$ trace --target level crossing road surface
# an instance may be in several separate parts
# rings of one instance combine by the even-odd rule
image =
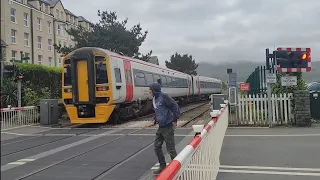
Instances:
[[[301,180],[320,180],[320,127],[315,127],[313,128],[232,128],[228,128],[224,140],[220,156],[220,164],[221,164],[217,180]]]
[[[1,180],[8,180],[20,179],[31,180],[87,180],[91,179],[112,180],[137,180],[146,174],[157,163],[157,159],[153,149],[153,144],[156,128],[142,129],[135,128],[129,129],[112,128],[100,129],[81,128],[73,129],[58,128],[56,129],[41,127],[29,126],[27,127],[13,129],[1,132]],[[178,151],[181,151],[182,147],[186,146],[193,137],[192,128],[178,128],[175,133],[176,144],[180,147]],[[166,152],[166,147],[164,142],[163,147],[164,154]],[[171,161],[167,157],[166,161]]]

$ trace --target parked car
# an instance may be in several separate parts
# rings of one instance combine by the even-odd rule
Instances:
[[[313,82],[315,83],[311,83],[307,85],[307,89],[310,91],[320,91],[320,82]]]

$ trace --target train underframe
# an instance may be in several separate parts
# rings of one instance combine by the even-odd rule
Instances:
[[[122,122],[142,116],[147,115],[153,112],[152,102],[153,101],[149,99],[147,100],[141,100],[135,101],[131,103],[127,103],[117,104],[117,105],[113,111],[108,121],[110,123],[114,124],[118,124]],[[201,94],[203,95],[198,95],[179,97],[174,97],[173,99],[181,106],[188,105],[186,104],[207,100],[209,100],[211,94]]]

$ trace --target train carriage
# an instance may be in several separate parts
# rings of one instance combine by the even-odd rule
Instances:
[[[122,56],[113,52],[99,48],[91,47],[84,48],[80,48],[68,54],[63,60],[63,64],[64,70],[62,76],[62,98],[68,114],[70,118],[71,123],[104,123],[111,119],[116,122],[124,120],[128,117],[136,117],[148,113],[152,108],[152,98],[149,89],[149,85],[154,82],[160,83],[162,87],[162,91],[168,94],[179,102],[189,102],[202,97],[208,98],[208,95],[221,92],[221,86],[214,85],[222,82],[216,79],[199,76],[193,76],[143,61]]]

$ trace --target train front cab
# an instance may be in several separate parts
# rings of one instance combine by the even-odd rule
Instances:
[[[112,103],[113,102],[112,89],[112,82],[109,56],[106,54],[94,54],[90,52],[81,52],[72,54],[64,58],[63,64],[64,70],[62,74],[62,99],[69,117],[72,124],[79,123],[105,123],[109,118],[115,107]]]

